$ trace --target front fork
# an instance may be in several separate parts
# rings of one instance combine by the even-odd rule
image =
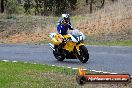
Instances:
[[[76,58],[79,58],[80,56],[80,51],[79,47],[85,44],[81,43],[80,44],[76,44],[78,45],[74,48]]]
[[[78,43],[76,47],[77,51],[80,51],[79,47],[83,45],[84,47],[84,44],[82,43],[79,44]]]

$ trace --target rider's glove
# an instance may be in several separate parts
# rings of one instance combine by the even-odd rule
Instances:
[[[74,30],[74,29],[69,23],[69,28],[70,30]]]

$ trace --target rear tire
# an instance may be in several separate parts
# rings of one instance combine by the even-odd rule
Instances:
[[[89,54],[87,48],[83,45],[79,47],[80,51],[79,50],[80,56],[79,54],[79,59],[82,63],[86,63],[87,62],[89,58]]]
[[[61,54],[60,55],[57,51],[53,51],[54,57],[59,61],[63,61],[65,59],[65,55]]]

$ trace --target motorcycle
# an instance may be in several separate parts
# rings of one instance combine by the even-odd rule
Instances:
[[[61,36],[63,35],[56,33],[50,33],[49,36],[51,38],[51,42],[53,43],[49,43],[50,48],[53,50],[53,54],[55,58],[59,61],[63,61],[65,59],[79,59],[82,63],[86,63],[87,62],[89,58],[89,54],[87,49],[84,44],[84,40],[86,39],[84,34],[78,30],[77,29],[73,30],[72,31],[72,32],[66,35]]]

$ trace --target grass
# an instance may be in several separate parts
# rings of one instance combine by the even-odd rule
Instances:
[[[46,65],[36,64],[24,63],[20,62],[16,63],[10,62],[4,62],[0,61],[0,88],[51,88],[55,87],[56,88],[71,87],[77,85],[75,79],[74,75],[72,75],[73,71],[70,69],[65,69],[61,67],[55,67]],[[70,83],[68,80],[72,81],[74,83]]]
[[[60,17],[56,17],[48,16],[50,17],[43,16],[45,17],[39,16],[27,16],[21,15],[19,16],[15,15],[9,16],[2,14],[0,14],[0,42],[3,43],[28,43],[43,44],[47,44],[48,42],[47,40],[51,38],[48,38],[48,34],[52,32],[56,32],[56,24],[59,18]],[[120,27],[116,29],[113,29],[113,27],[109,27],[111,25],[106,25],[108,26],[108,29],[101,23],[103,20],[96,21],[92,15],[88,16],[83,16],[75,15],[77,16],[72,16],[71,19],[73,26],[74,27],[81,30],[87,36],[92,36],[92,38],[91,40],[86,40],[86,44],[91,45],[99,45],[118,46],[132,46],[131,35],[132,34],[131,27],[131,25],[129,29],[127,29],[127,25],[126,23],[124,29],[120,29]],[[114,21],[112,17],[111,18],[110,23],[108,22],[110,21],[106,22],[109,24],[111,24],[112,23],[111,20]],[[103,25],[100,27],[99,23]],[[130,22],[128,21],[124,19],[125,20],[123,21]],[[94,40],[100,40],[98,41],[92,41]],[[110,42],[102,42],[104,41],[108,41]],[[112,25],[115,25],[116,27],[116,23]],[[119,24],[121,25],[124,24],[124,23]],[[119,30],[120,31],[115,31],[115,30]],[[109,41],[110,39],[112,42]],[[118,24],[117,28],[119,26]],[[92,39],[94,38],[95,36],[95,39]],[[108,18],[103,18],[106,19]],[[129,22],[128,24],[130,24]]]
[[[98,45],[101,46],[99,45],[104,46],[132,46],[132,41],[113,41],[111,42],[86,42],[87,45]]]
[[[113,88],[114,88],[114,85],[117,88],[131,88],[132,85],[130,84],[126,85],[120,84],[87,84],[83,86],[78,85],[76,81],[76,71],[71,70],[73,69],[60,67],[45,65],[39,64],[35,64],[19,62],[15,63],[11,62],[6,62],[0,61],[0,88],[98,88],[111,88],[113,85]],[[88,73],[95,74],[92,72],[87,71],[87,73]]]

